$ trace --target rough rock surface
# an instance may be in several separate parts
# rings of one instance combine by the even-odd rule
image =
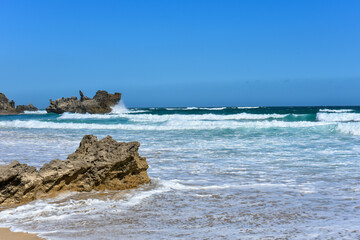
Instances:
[[[60,114],[65,112],[80,113],[90,113],[94,114],[96,113],[100,114],[107,113],[111,112],[111,107],[117,104],[121,99],[121,93],[108,94],[108,92],[98,90],[92,100],[90,97],[85,97],[81,91],[79,91],[81,99],[76,98],[78,97],[64,98],[58,99],[54,101],[50,100],[50,105],[45,109],[49,113],[55,113]]]
[[[20,105],[16,106],[16,112],[21,113],[23,113],[25,111],[38,111],[38,107],[37,109],[31,102],[29,105]]]
[[[19,105],[15,107],[15,103],[13,100],[9,101],[9,99],[2,93],[0,93],[0,114],[11,114],[24,113],[24,111],[37,111],[38,109],[30,103],[29,105]]]
[[[98,141],[97,137],[90,135],[85,135],[76,151],[69,155],[67,159],[63,161],[56,159],[42,166],[39,171],[34,167],[14,161],[8,165],[0,165],[0,205],[11,205],[29,202],[38,198],[51,197],[62,191],[81,191],[102,190],[106,189],[113,190],[119,190],[135,188],[140,184],[148,183],[150,180],[147,174],[148,165],[145,158],[139,156],[138,151],[140,144],[136,142],[125,143],[116,141],[110,136]]]
[[[7,114],[16,114],[15,103],[13,100],[11,101],[4,95],[6,94],[0,93],[0,113]]]

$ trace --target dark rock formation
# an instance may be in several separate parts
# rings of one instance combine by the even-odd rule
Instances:
[[[79,92],[81,98],[80,101],[84,101],[84,95],[80,89]]]
[[[16,106],[16,112],[21,113],[23,113],[25,111],[38,111],[38,107],[37,109],[31,102],[29,105],[20,105]]]
[[[15,102],[13,100],[11,101],[4,95],[6,94],[0,93],[0,113],[3,114],[15,114],[17,113],[15,107]]]
[[[0,93],[0,114],[11,114],[24,113],[24,111],[37,111],[38,109],[30,103],[29,105],[18,105],[15,109],[15,103],[13,100],[9,101],[9,99],[2,93]]]
[[[151,182],[147,174],[148,165],[145,158],[139,156],[138,151],[140,144],[137,142],[131,142],[127,143],[114,141],[110,135],[99,141],[92,135],[85,135],[76,151],[68,156],[68,158],[64,161],[56,159],[43,166],[39,171],[34,167],[14,161],[10,165],[0,165],[0,205],[10,205],[24,203],[40,198],[53,196],[63,191],[81,191],[102,190],[106,189],[113,190],[119,190],[135,188],[141,184]]]
[[[108,94],[108,92],[98,90],[92,100],[90,97],[85,97],[83,93],[79,91],[81,99],[80,100],[76,97],[58,99],[54,101],[50,100],[50,106],[47,107],[46,110],[49,113],[55,113],[60,114],[65,112],[80,113],[90,113],[94,114],[96,113],[100,114],[107,113],[111,112],[111,107],[117,104],[121,99],[121,93]]]

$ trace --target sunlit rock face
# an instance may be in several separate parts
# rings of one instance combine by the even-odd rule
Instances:
[[[148,165],[145,158],[139,156],[138,151],[140,144],[139,142],[116,142],[110,135],[99,141],[96,136],[90,135],[85,135],[76,151],[69,155],[67,159],[63,161],[56,159],[44,165],[38,170],[34,167],[14,161],[8,165],[4,165],[0,166],[0,205],[11,205],[25,203],[34,200],[38,198],[51,197],[63,191],[84,191],[88,192],[94,190],[121,190],[135,188],[142,184],[149,183],[150,180],[147,174]]]

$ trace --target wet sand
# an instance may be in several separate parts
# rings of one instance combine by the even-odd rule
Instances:
[[[37,234],[33,234],[18,232],[11,232],[9,228],[0,228],[0,240],[44,240],[44,238],[41,238],[36,235]]]

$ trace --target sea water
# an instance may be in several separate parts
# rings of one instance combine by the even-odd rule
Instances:
[[[0,116],[0,164],[9,164],[13,159],[39,168],[52,159],[64,159],[76,149],[84,134],[94,134],[100,139],[108,135],[119,141],[140,141],[139,154],[147,158],[149,166],[148,173],[152,182],[134,190],[81,193],[65,193],[53,199],[39,200],[14,208],[0,210],[0,227],[10,227],[14,231],[24,231],[36,233],[48,239],[354,239],[360,239],[360,107],[255,107],[187,108],[142,108],[128,109],[117,105],[110,114],[48,114],[44,111],[13,116]]]

